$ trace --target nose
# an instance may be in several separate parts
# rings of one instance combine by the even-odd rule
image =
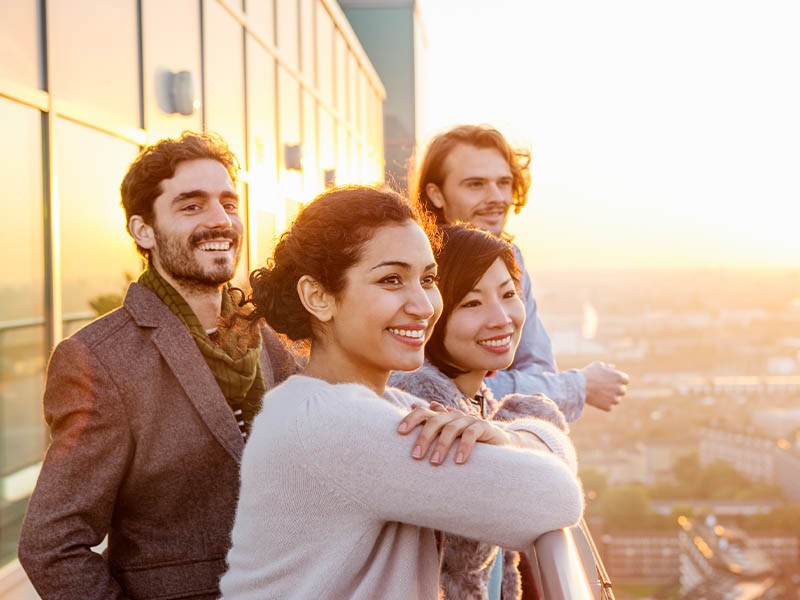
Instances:
[[[217,200],[218,201],[211,202],[209,206],[208,217],[208,226],[211,228],[226,228],[232,225],[231,215],[228,212],[221,201]]]
[[[489,185],[489,200],[497,202],[501,202],[505,203],[507,201],[506,194],[499,184],[496,182],[491,182]]]
[[[430,319],[436,314],[441,312],[441,296],[437,288],[426,289],[420,285],[411,287],[404,309],[408,315],[418,319]]]
[[[509,314],[500,302],[495,301],[487,305],[488,312],[487,319],[487,326],[490,328],[505,328],[512,320]]]

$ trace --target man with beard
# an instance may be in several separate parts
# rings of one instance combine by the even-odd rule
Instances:
[[[272,330],[242,317],[237,306],[238,293],[229,286],[239,257],[243,229],[235,185],[237,160],[223,141],[212,135],[185,133],[178,139],[166,139],[144,150],[132,164],[120,187],[129,231],[148,266],[137,282],[130,285],[122,306],[58,344],[50,360],[43,406],[52,437],[22,528],[18,558],[42,599],[218,598],[218,580],[224,571],[239,486],[239,462],[253,417],[260,408],[263,393],[295,371],[295,362]],[[95,550],[107,534],[109,544],[101,557]]]

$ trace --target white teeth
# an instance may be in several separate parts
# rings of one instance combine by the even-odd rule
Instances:
[[[506,337],[498,339],[490,340],[479,341],[478,344],[491,347],[500,347],[509,344],[511,340],[511,336],[510,335]]]
[[[198,248],[205,251],[220,251],[229,250],[231,246],[231,241],[226,241],[224,242],[209,242],[203,243],[198,245]]]
[[[389,331],[394,334],[414,339],[422,339],[424,336],[424,330],[409,330],[401,329],[389,328]]]

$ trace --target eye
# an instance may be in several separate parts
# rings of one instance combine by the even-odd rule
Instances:
[[[182,207],[180,211],[187,212],[194,212],[198,210],[200,210],[200,205],[195,203],[191,204],[189,204]]]
[[[481,181],[471,181],[467,184],[470,189],[479,189],[483,187],[483,182]]]
[[[421,282],[424,288],[429,288],[433,287],[437,285],[439,281],[438,275],[434,274],[429,274],[422,278]]]
[[[508,290],[503,294],[503,298],[506,299],[512,298],[517,296],[517,293],[515,289],[510,289],[512,290]]]
[[[229,202],[227,202],[222,205],[227,212],[234,213],[238,212],[238,203],[233,201]]]
[[[379,283],[383,284],[392,285],[399,285],[403,283],[399,275],[393,274],[394,275],[389,275],[381,279],[380,279]]]
[[[463,303],[458,307],[461,308],[473,308],[478,307],[481,305],[480,301],[476,300],[471,300]]]
[[[511,179],[503,179],[498,183],[499,187],[508,188],[512,186],[513,180]]]

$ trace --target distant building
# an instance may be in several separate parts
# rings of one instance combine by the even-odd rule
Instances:
[[[772,484],[776,482],[776,471],[775,456],[776,442],[753,432],[735,431],[718,427],[704,427],[699,430],[699,436],[698,455],[701,466],[705,467],[719,460],[727,461],[738,471],[751,480]]]
[[[658,583],[666,583],[676,581],[679,568],[679,544],[677,532],[627,532],[607,533],[601,536],[598,546],[605,565],[612,582],[633,583],[637,582]]]
[[[728,376],[706,377],[682,377],[675,385],[677,392],[684,396],[729,396],[754,397],[800,395],[800,375],[773,375],[764,377],[758,376]]]
[[[718,460],[724,460],[749,479],[772,485],[779,485],[788,498],[795,501],[800,501],[800,448],[797,436],[793,436],[793,441],[783,438],[775,440],[760,434],[754,429],[746,431],[729,429],[722,426],[700,428],[699,434],[698,453],[701,466],[707,466]]]
[[[347,18],[385,86],[384,123],[385,178],[387,183],[396,189],[406,192],[409,166],[426,125],[427,79],[426,63],[427,51],[427,39],[419,1],[415,0],[338,0]]]
[[[742,531],[720,525],[712,515],[702,521],[680,517],[679,543],[680,547],[680,582],[681,598],[696,600],[755,600],[769,597],[776,585],[777,567],[763,551],[754,546]]]

